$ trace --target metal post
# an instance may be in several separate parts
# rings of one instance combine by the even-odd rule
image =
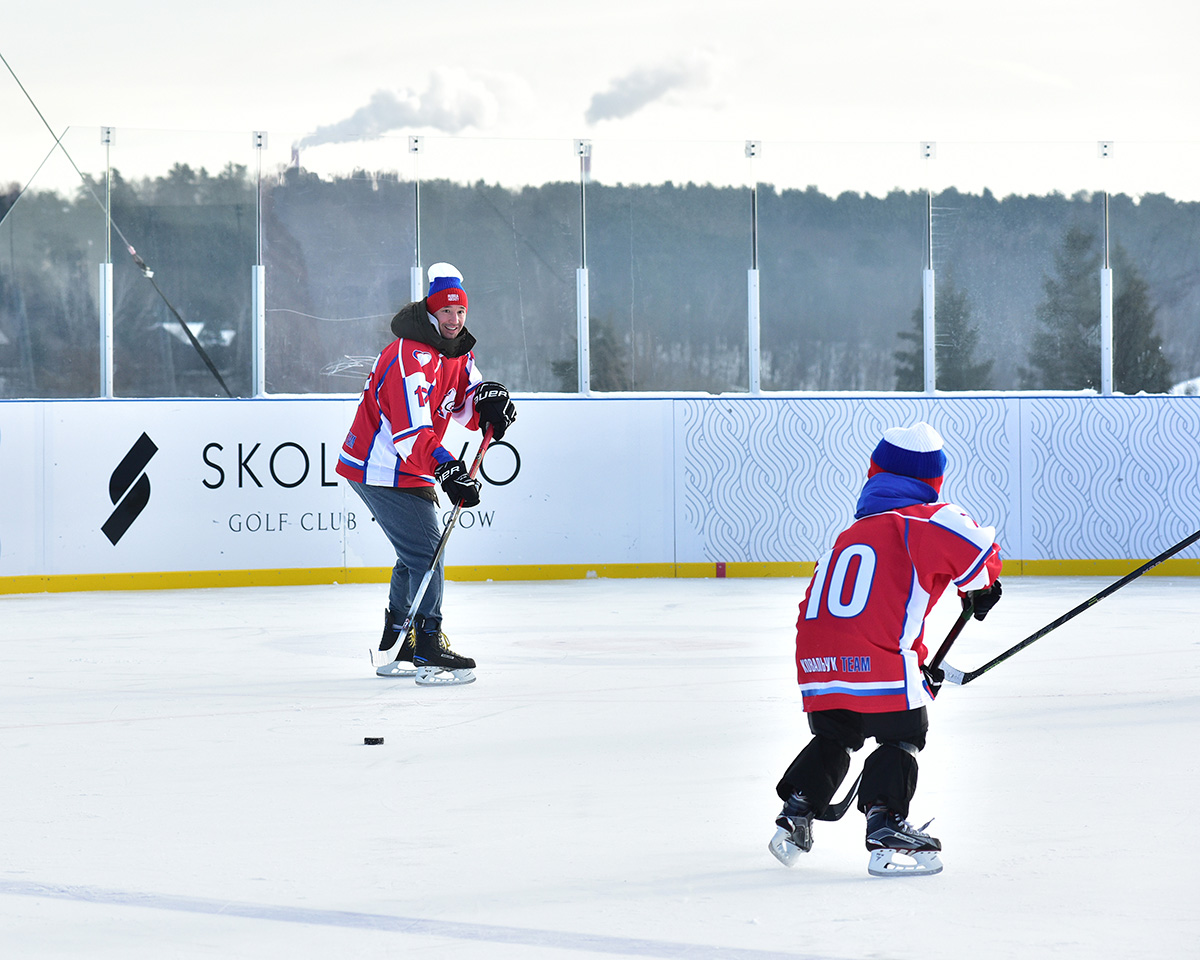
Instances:
[[[424,290],[421,245],[419,156],[423,148],[423,136],[408,136],[408,151],[413,154],[414,186],[414,235],[415,239],[414,254],[415,260],[410,272],[410,300],[415,303],[423,299],[425,295]]]
[[[757,179],[754,173],[753,159],[761,153],[761,141],[747,140],[745,144],[745,155],[751,162],[751,266],[748,272],[748,337],[749,393],[756,395],[761,393],[761,324],[758,258],[758,222]]]
[[[588,270],[580,268],[576,270],[577,286],[578,389],[581,394],[589,395],[591,391],[590,380],[590,344]]]
[[[98,298],[100,333],[100,397],[110,398],[114,396],[113,348],[114,314],[113,279],[113,268],[111,250],[112,221],[111,210],[111,166],[110,153],[114,132],[113,127],[101,127],[101,143],[105,146],[106,162],[105,187],[105,261],[99,265],[98,288]]]
[[[98,273],[98,298],[100,333],[100,397],[113,398],[113,318],[114,308],[113,285],[113,264],[108,262],[99,264]]]
[[[105,195],[106,228],[105,245],[105,262],[111,264],[112,260],[111,245],[112,226],[111,207],[111,163],[110,154],[114,131],[113,127],[101,127],[101,142],[105,146],[106,160]]]
[[[748,344],[749,366],[749,393],[756,395],[761,394],[761,339],[759,270],[751,268],[748,272]]]
[[[252,364],[251,375],[251,395],[257,397],[265,396],[265,267],[263,260],[262,187],[262,153],[267,144],[267,131],[254,131],[252,139],[257,161],[256,184],[256,257],[251,280],[252,292],[251,341]]]
[[[581,243],[580,266],[577,270],[577,331],[578,353],[578,389],[581,394],[590,394],[590,341],[588,273],[587,265],[586,184],[590,164],[591,140],[575,140],[574,144],[580,165],[580,237]]]
[[[923,371],[923,391],[931,395],[936,389],[935,277],[933,269],[924,269],[923,274]]]
[[[1100,274],[1101,311],[1100,330],[1101,394],[1110,396],[1113,392],[1113,351],[1114,329],[1113,300],[1113,280],[1109,257],[1110,247],[1109,224],[1109,195],[1107,190],[1104,195],[1103,212],[1104,219],[1103,236],[1103,264]]]
[[[262,397],[266,394],[265,379],[265,265],[256,263],[252,268],[252,296],[251,339],[252,367],[251,394],[256,397]]]
[[[936,298],[935,275],[933,268],[933,257],[932,238],[933,234],[932,191],[927,191],[926,238],[926,263],[923,273],[923,388],[925,393],[933,393],[936,388],[936,324],[935,320]]]
[[[928,187],[927,194],[925,233],[925,260],[922,281],[923,319],[923,389],[928,395],[936,391],[936,341],[935,298],[936,292],[933,253],[933,217],[932,188]],[[935,141],[922,141],[919,148],[921,159],[936,160],[937,147]]]
[[[260,266],[263,262],[262,253],[263,248],[262,237],[262,151],[267,146],[268,138],[266,131],[254,131],[252,140],[256,155],[256,256],[255,263]]]

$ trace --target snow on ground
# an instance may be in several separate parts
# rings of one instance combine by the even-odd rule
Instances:
[[[446,628],[454,648],[480,661],[475,685],[433,690],[373,676],[366,651],[379,638],[384,585],[0,596],[0,954],[7,957],[169,958],[342,957],[564,958],[597,955],[660,958],[949,958],[1197,956],[1200,913],[1189,862],[1200,776],[1195,750],[1200,728],[1200,580],[1144,576],[968,686],[946,689],[935,704],[912,819],[943,839],[945,872],[932,878],[870,879],[860,814],[817,827],[816,848],[789,871],[768,854],[779,774],[807,739],[792,667],[792,631],[804,580],[616,580],[448,584]],[[969,624],[949,660],[961,670],[977,666],[1106,586],[1101,578],[1012,578],[988,621]],[[929,634],[937,642],[958,612],[952,598],[936,609]]]

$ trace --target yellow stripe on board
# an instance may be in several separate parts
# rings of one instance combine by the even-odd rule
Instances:
[[[342,583],[366,583],[385,582],[390,579],[390,568],[312,568],[210,571],[188,571],[0,577],[0,594],[47,592],[216,588],[227,587],[284,586]]]
[[[331,568],[159,572],[0,577],[0,594],[59,592],[285,586],[346,583],[386,583],[390,579],[391,567]],[[727,578],[806,577],[813,573],[814,562],[732,563],[565,564],[473,566],[447,566],[446,578],[453,581],[518,581],[574,579]],[[1118,578],[1139,567],[1145,560],[1005,560],[1002,576],[1088,576]],[[1200,576],[1200,559],[1169,558],[1145,573],[1149,576]]]
[[[1020,570],[1012,573],[1034,576],[1102,576],[1117,579],[1131,572],[1147,561],[1143,560],[1026,560],[1022,561],[1005,561],[1002,576],[1010,575],[1010,566],[1020,566]],[[1185,558],[1169,558],[1144,573],[1143,576],[1200,576],[1200,560]]]
[[[607,564],[569,564],[457,567],[446,567],[447,579],[465,581],[498,580],[549,580],[605,578],[696,578],[735,577],[794,577],[811,576],[814,566],[812,562],[791,563],[732,563],[720,565],[711,563]]]

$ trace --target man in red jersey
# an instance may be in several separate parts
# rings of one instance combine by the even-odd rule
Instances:
[[[451,418],[475,431],[491,425],[494,439],[500,439],[517,414],[504,385],[481,380],[472,351],[476,341],[465,327],[468,301],[460,272],[450,264],[440,263],[429,268],[430,285],[426,299],[403,306],[390,323],[396,339],[383,350],[373,365],[336,468],[364,501],[396,551],[397,561],[393,569],[384,626],[384,646],[398,649],[396,661],[376,669],[379,676],[416,676],[418,683],[467,683],[474,680],[475,661],[451,651],[442,630],[443,560],[439,558],[435,574],[421,600],[413,626],[403,638],[396,637],[423,578],[432,565],[441,533],[437,520],[436,482],[453,504],[469,507],[479,504],[480,483],[470,476],[466,466],[441,444]]]
[[[796,661],[798,678],[813,738],[787,769],[776,789],[784,804],[770,849],[787,866],[812,845],[812,820],[821,818],[847,773],[851,756],[871,736],[879,745],[865,760],[857,807],[867,815],[867,848],[872,854],[869,871],[880,876],[939,872],[939,841],[906,823],[917,780],[917,753],[924,747],[928,725],[926,705],[936,693],[940,678],[926,668],[925,619],[951,582],[981,621],[1000,597],[1000,558],[993,528],[978,526],[961,508],[938,500],[946,465],[942,438],[931,425],[919,421],[906,428],[889,428],[875,449],[852,523],[818,561],[797,620]]]

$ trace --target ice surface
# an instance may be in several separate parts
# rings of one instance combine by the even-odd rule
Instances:
[[[0,596],[0,956],[110,958],[351,957],[558,958],[592,956],[728,958],[1196,957],[1200,914],[1189,862],[1199,784],[1200,580],[1144,576],[966,687],[945,689],[935,706],[912,817],[944,841],[944,874],[915,880],[870,879],[860,814],[816,826],[815,849],[789,871],[769,855],[779,775],[807,738],[792,666],[793,625],[805,580],[767,579],[448,583],[445,628],[455,649],[479,661],[476,684],[437,690],[374,677],[366,651],[379,638],[384,585]],[[975,667],[1106,586],[1108,580],[1012,577],[988,621],[969,625],[948,660],[962,669]],[[935,610],[929,636],[939,641],[957,613],[952,598]]]

